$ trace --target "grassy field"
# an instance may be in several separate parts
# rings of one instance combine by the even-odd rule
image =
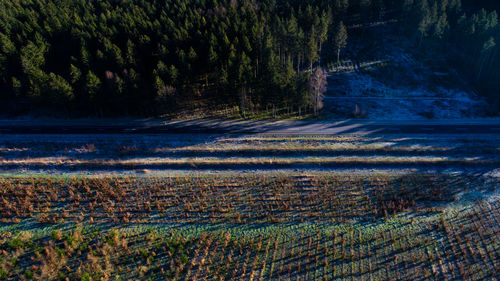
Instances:
[[[476,141],[464,136],[451,136],[440,139],[387,137],[281,136],[78,136],[72,137],[50,136],[6,136],[0,142],[0,280],[498,280],[500,271],[500,216],[498,163],[498,144],[487,137]],[[216,163],[209,163],[201,170],[198,161],[213,159],[228,166],[222,170]],[[187,165],[180,167],[158,165],[162,161],[185,161]],[[120,161],[134,161],[134,165],[111,165]],[[354,157],[357,162],[344,166],[341,162]],[[279,161],[299,161],[283,167]],[[382,159],[398,159],[398,163],[386,162]],[[84,161],[100,161],[88,166]]]

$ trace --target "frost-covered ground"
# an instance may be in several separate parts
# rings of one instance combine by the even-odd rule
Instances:
[[[455,70],[449,67],[447,63],[436,58],[423,62],[418,60],[406,50],[415,47],[407,42],[402,42],[400,38],[394,38],[384,33],[388,27],[378,27],[366,31],[365,36],[373,36],[373,40],[359,40],[355,37],[351,39],[349,50],[340,66],[332,67],[328,77],[329,85],[325,100],[325,115],[329,118],[346,118],[355,115],[359,118],[364,118],[376,120],[387,120],[400,119],[409,120],[483,118],[491,116],[491,112],[486,101],[475,93],[474,89],[463,80]],[[376,41],[368,47],[363,45],[368,41]]]
[[[299,172],[323,171],[344,173],[371,174],[380,172],[401,173],[418,171],[428,173],[450,173],[482,175],[491,178],[499,178],[500,148],[496,138],[489,135],[474,135],[402,136],[398,135],[386,136],[313,136],[241,135],[237,136],[198,134],[132,135],[126,134],[116,135],[5,135],[0,138],[0,174],[48,173],[53,174],[136,174],[167,175],[187,172],[220,173],[232,172],[241,173],[269,172],[278,170],[290,173]]]

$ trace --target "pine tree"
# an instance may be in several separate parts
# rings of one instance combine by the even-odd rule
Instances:
[[[0,32],[0,82],[3,77],[5,79],[9,74],[8,62],[8,58],[15,54],[16,50],[15,46],[7,36]]]
[[[448,9],[452,12],[458,15],[462,8],[462,4],[461,0],[450,0],[449,2]]]
[[[86,76],[85,88],[88,94],[89,98],[94,99],[99,91],[101,84],[101,82],[97,76],[91,71],[89,71]]]
[[[85,67],[89,67],[90,65],[90,55],[85,45],[82,45],[80,51],[80,56],[81,62]]]
[[[170,65],[167,69],[166,75],[166,80],[170,85],[174,85],[177,84],[177,81],[179,73],[178,69],[173,65]]]
[[[481,59],[479,60],[479,64],[476,79],[476,81],[479,81],[481,77],[485,64],[490,60],[490,57],[492,53],[492,50],[496,47],[496,43],[494,38],[490,36],[484,43],[481,50]]]
[[[246,118],[247,96],[248,88],[248,82],[250,78],[252,71],[251,66],[251,62],[247,55],[243,52],[240,57],[239,65],[238,70],[239,95],[240,103],[240,110],[244,118]]]
[[[373,4],[371,9],[374,14],[374,16],[377,20],[381,20],[384,16],[385,10],[385,5],[383,0],[374,0]]]
[[[66,104],[74,98],[73,90],[70,84],[62,77],[51,72],[48,76],[48,86],[47,90],[51,100],[57,104]]]
[[[420,0],[420,2],[418,8],[418,18],[419,16],[418,28],[417,28],[419,36],[419,47],[422,42],[424,37],[427,36],[428,31],[431,24],[432,24],[432,20],[431,13],[427,0]]]
[[[81,72],[77,67],[72,64],[70,66],[70,70],[71,84],[75,85],[80,81],[81,77]]]
[[[335,0],[334,5],[334,11],[336,14],[337,15],[344,16],[347,11],[347,10],[349,7],[349,0]]]
[[[45,54],[47,50],[45,43],[37,46],[34,42],[29,41],[27,45],[21,49],[20,53],[22,70],[29,83],[29,90],[28,94],[34,97],[38,97],[42,94],[44,86],[47,82],[47,74],[41,69],[45,62]]]
[[[321,55],[323,43],[327,40],[328,36],[328,31],[332,20],[332,16],[331,11],[327,11],[329,12],[323,12],[320,19],[320,23],[318,35],[319,39],[319,48],[320,58],[321,60]]]
[[[314,26],[313,28],[309,34],[309,39],[307,42],[307,52],[306,52],[310,67],[310,70],[312,73],[313,65],[319,58],[318,51],[318,45],[317,40],[315,35],[315,31]]]
[[[436,23],[434,30],[434,36],[439,39],[442,39],[443,35],[445,34],[449,27],[447,19],[447,14],[445,13],[443,13],[439,18],[437,22]]]
[[[440,8],[439,11],[442,15],[442,13],[446,13],[448,9],[448,4],[449,4],[448,0],[441,0],[440,4]]]
[[[19,96],[21,92],[22,85],[20,80],[15,77],[12,77],[12,88],[14,92],[14,96]]]
[[[343,22],[342,21],[337,24],[335,35],[335,39],[334,42],[337,53],[337,62],[340,63],[340,54],[343,49],[347,46],[347,41],[348,37],[347,30]]]
[[[133,42],[129,39],[126,44],[126,53],[125,57],[126,61],[129,65],[131,65],[135,64],[135,46]]]

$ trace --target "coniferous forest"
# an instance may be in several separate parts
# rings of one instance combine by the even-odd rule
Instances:
[[[311,96],[310,77],[313,69],[336,62],[349,47],[350,25],[367,25],[375,21],[396,20],[402,40],[413,40],[414,52],[447,58],[478,91],[498,104],[500,99],[495,90],[499,88],[500,79],[498,45],[500,34],[495,1],[427,0],[233,0],[229,1],[213,0],[8,0],[0,2],[0,105],[2,112],[21,114],[40,108],[70,116],[160,115],[175,112],[199,101],[212,107],[237,106],[243,115],[246,110],[260,110],[271,107],[313,108]]]

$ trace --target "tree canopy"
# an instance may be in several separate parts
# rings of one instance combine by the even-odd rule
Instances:
[[[497,12],[471,8],[471,3],[464,4],[459,0],[407,0],[403,1],[379,0],[232,0],[29,0],[21,1],[7,0],[0,2],[0,95],[2,111],[11,110],[10,105],[64,109],[68,114],[99,115],[121,115],[125,114],[154,115],[175,111],[195,100],[207,100],[213,105],[238,105],[242,114],[249,109],[261,109],[270,106],[312,106],[308,97],[308,79],[314,68],[338,60],[340,50],[346,48],[350,25],[378,21],[385,17],[398,18],[406,33],[416,37],[419,45],[437,44],[441,46],[452,46],[456,60],[474,73],[475,80],[491,89],[498,86],[499,77],[497,52],[499,37]]]
[[[325,42],[332,19],[331,8],[309,1],[301,2],[268,0],[262,1],[244,0],[232,1],[210,0],[122,0],[30,0],[26,1],[1,1],[0,7],[0,96],[6,100],[27,100],[31,103],[43,106],[60,106],[86,114],[158,114],[174,110],[193,99],[206,99],[216,103],[236,104],[242,107],[263,107],[269,104],[301,104],[307,94],[307,68],[319,61],[321,45]]]

